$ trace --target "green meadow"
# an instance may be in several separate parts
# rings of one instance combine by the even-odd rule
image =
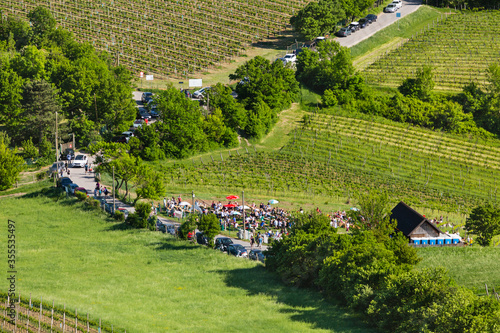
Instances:
[[[44,302],[53,303],[83,313],[89,313],[92,319],[102,318],[104,322],[113,324],[115,328],[129,332],[156,332],[175,331],[186,332],[241,331],[270,332],[307,332],[312,331],[339,332],[371,332],[370,328],[362,324],[360,319],[348,313],[347,309],[325,300],[318,292],[287,287],[260,264],[228,256],[219,252],[181,241],[164,234],[128,228],[125,224],[116,222],[103,213],[86,208],[75,200],[62,198],[58,200],[36,191],[23,196],[0,198],[0,220],[6,222],[0,232],[0,239],[7,240],[6,220],[11,219],[16,222],[17,276],[17,289],[23,297],[43,298]],[[7,279],[2,279],[2,289],[6,291]],[[2,260],[2,272],[7,270],[6,263]]]

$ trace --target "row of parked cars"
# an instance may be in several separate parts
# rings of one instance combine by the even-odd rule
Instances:
[[[365,18],[361,18],[360,20],[353,22],[348,26],[342,28],[338,31],[335,34],[340,37],[346,37],[357,31],[366,27],[370,24],[376,21],[378,17],[374,14],[368,14]]]
[[[392,13],[395,12],[402,7],[402,1],[400,0],[394,0],[394,1],[384,8],[384,12],[388,13]]]

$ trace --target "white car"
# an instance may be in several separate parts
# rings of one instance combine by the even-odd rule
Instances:
[[[82,154],[78,154],[72,162],[72,167],[83,167],[87,164],[88,160],[87,156]]]
[[[123,134],[121,135],[125,136],[127,142],[129,141],[130,137],[134,136],[132,131],[126,131],[121,133]]]
[[[402,1],[400,0],[393,0],[393,1],[392,3],[396,5],[398,9],[402,7]]]
[[[391,3],[386,7],[384,8],[384,12],[391,13],[396,12],[398,9],[397,5],[393,3]]]
[[[294,54],[286,54],[283,58],[286,63],[292,62],[293,64],[296,60],[296,55]]]
[[[198,99],[202,98],[207,91],[211,89],[211,87],[205,87],[203,88],[198,90],[193,93],[193,97]]]

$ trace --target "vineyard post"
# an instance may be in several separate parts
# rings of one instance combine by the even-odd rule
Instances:
[[[54,310],[54,300],[53,303],[51,311],[51,333],[52,331],[53,326]]]
[[[87,311],[87,333],[88,333],[90,328],[89,327],[89,315]]]
[[[192,205],[191,214],[194,214],[194,201],[195,195],[193,190],[192,193]]]
[[[28,333],[29,331],[29,320],[31,305],[32,305],[31,300],[31,294],[30,292],[29,305],[27,311],[27,320],[26,329]]]
[[[78,331],[78,320],[77,313],[77,309],[75,309],[75,333],[79,332]]]
[[[221,161],[223,162],[224,160],[223,159],[222,152],[220,152]]]
[[[99,320],[99,330],[97,331],[101,332],[101,317]]]
[[[39,323],[38,332],[40,333],[41,331],[41,318],[43,309],[42,307],[42,303],[43,299],[41,296],[40,302],[40,306],[39,319]]]
[[[63,333],[65,332],[65,305],[64,303],[63,314]]]

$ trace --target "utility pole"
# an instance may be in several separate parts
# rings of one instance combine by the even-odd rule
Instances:
[[[194,197],[195,199],[194,191],[192,191],[192,206],[191,213],[194,214]]]
[[[242,207],[243,213],[242,211],[243,223],[243,239],[247,239],[246,234],[246,227],[245,210],[245,204],[244,195],[244,191],[242,191]]]
[[[114,216],[115,212],[115,181],[114,166],[112,167],[113,173],[113,185],[112,189],[113,195],[113,208],[112,211]]]
[[[97,111],[96,98],[96,94],[94,93],[95,110],[95,121],[97,124]]]
[[[56,170],[54,176],[54,183],[56,187],[56,179],[59,173],[58,160],[59,162],[58,147],[58,125],[57,114],[57,110],[55,113],[55,142],[56,166]]]

